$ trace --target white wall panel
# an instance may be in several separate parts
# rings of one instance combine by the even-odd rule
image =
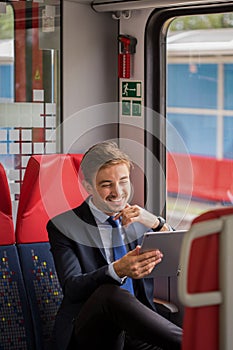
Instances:
[[[103,124],[107,123],[109,119],[117,123],[118,117],[116,111],[107,110],[112,115],[106,114],[106,108],[101,115],[93,106],[117,101],[117,34],[118,22],[112,19],[111,14],[101,14],[94,12],[90,6],[82,4],[66,1],[64,5],[63,46],[63,112],[64,118],[63,125],[64,145],[63,152],[81,152],[90,144],[100,141],[100,135],[95,135],[95,132],[89,133],[96,123],[96,119],[102,118]],[[109,131],[102,133],[101,138],[108,138],[112,133],[116,134],[116,130],[110,124]],[[82,138],[82,143],[75,142],[75,133],[77,139],[85,134],[86,129],[88,137]],[[84,110],[88,110],[88,118],[85,118]],[[101,125],[101,120],[97,124]]]

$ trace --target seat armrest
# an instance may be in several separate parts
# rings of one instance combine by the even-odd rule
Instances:
[[[161,305],[167,309],[170,313],[177,313],[179,311],[177,306],[176,305],[172,303],[162,299],[154,298],[153,300],[155,304],[157,304]]]

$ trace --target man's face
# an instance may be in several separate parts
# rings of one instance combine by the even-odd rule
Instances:
[[[114,165],[101,169],[97,172],[96,176],[93,180],[93,182],[88,191],[93,197],[93,202],[96,207],[108,215],[112,215],[119,212],[124,208],[128,201],[130,196],[130,187],[129,170],[125,162],[120,164]]]

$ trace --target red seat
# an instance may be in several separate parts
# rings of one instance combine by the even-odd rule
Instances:
[[[7,178],[5,170],[2,164],[0,162],[0,191],[1,195],[0,206],[0,245],[4,245],[13,244],[15,241],[14,228],[12,216],[12,206],[9,187]]]
[[[82,158],[82,154],[55,154],[51,155],[35,155],[31,157],[28,163],[22,185],[19,202],[16,225],[16,243],[48,242],[48,237],[46,229],[46,225],[49,219],[58,214],[71,208],[78,206],[85,199],[86,195],[85,191],[79,186],[78,177],[79,166]]]
[[[24,278],[30,306],[35,337],[36,348],[40,349],[50,348],[49,344],[56,314],[63,297],[62,292],[57,276],[51,252],[46,229],[46,225],[49,219],[62,212],[78,206],[85,199],[86,195],[78,181],[79,167],[83,155],[67,154],[55,154],[53,155],[35,155],[30,158],[26,170],[20,195],[16,227],[16,239],[22,272]]]
[[[230,329],[232,326],[232,312],[229,313],[232,307],[232,290],[233,292],[231,272],[233,260],[232,256],[233,238],[232,232],[233,216],[233,207],[226,207],[209,211],[201,215],[194,220],[191,227],[184,240],[181,255],[181,272],[179,280],[179,296],[184,305],[186,305],[183,326],[184,332],[182,350],[228,350],[232,348],[232,332]]]

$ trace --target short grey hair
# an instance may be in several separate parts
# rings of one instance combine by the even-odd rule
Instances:
[[[132,162],[127,154],[120,150],[118,146],[115,142],[111,141],[103,141],[105,142],[98,143],[92,146],[84,155],[80,165],[84,178],[87,182],[92,183],[93,177],[99,170],[104,168],[110,166],[123,163],[126,164],[129,170],[132,166]]]

